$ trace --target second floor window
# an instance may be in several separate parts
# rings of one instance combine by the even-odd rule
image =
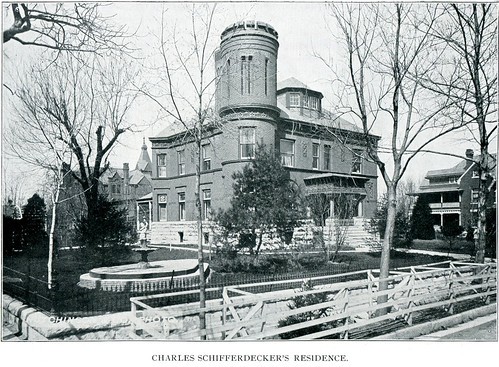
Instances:
[[[186,173],[185,168],[185,150],[181,150],[177,152],[178,162],[178,175],[183,175]]]
[[[185,192],[183,192],[178,194],[179,212],[179,219],[180,221],[184,221],[185,219]]]
[[[313,143],[312,146],[312,168],[315,169],[319,169],[320,153],[319,146],[320,148],[319,144]]]
[[[331,157],[330,159],[331,153],[331,146],[329,145],[324,145],[324,162],[323,169],[328,171],[331,170]]]
[[[166,163],[166,154],[158,154],[157,159],[158,178],[159,177],[165,177],[167,176]]]
[[[352,157],[352,173],[361,173],[362,171],[362,150],[356,149],[355,148],[352,152],[353,156]]]
[[[111,193],[114,194],[121,194],[121,185],[119,184],[111,184]]]
[[[210,146],[211,145],[207,144],[202,146],[202,153],[203,163],[202,170],[205,171],[210,170],[211,168],[211,159],[209,150]]]
[[[471,203],[478,203],[479,201],[479,196],[480,192],[479,189],[472,189],[471,192]]]
[[[255,152],[255,146],[256,142],[255,129],[254,127],[244,127],[239,129],[240,137],[239,135],[240,145],[240,159],[250,159],[254,158]]]
[[[280,143],[281,162],[283,166],[292,167],[294,166],[294,141],[290,140],[282,139],[281,138]]]

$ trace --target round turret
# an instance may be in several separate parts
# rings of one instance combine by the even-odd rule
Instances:
[[[265,23],[257,21],[246,21],[233,24],[225,29],[221,36],[221,43],[216,55],[216,68],[219,79],[217,86],[216,107],[220,116],[226,116],[231,113],[251,110],[261,112],[274,117],[278,116],[276,91],[277,87],[277,56],[279,44],[277,39],[278,35],[273,27]]]

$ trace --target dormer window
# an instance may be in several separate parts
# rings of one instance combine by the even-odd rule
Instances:
[[[309,105],[309,97],[307,96],[303,96],[303,105],[304,107],[308,107]]]
[[[315,97],[309,97],[310,108],[313,108],[311,109],[317,110],[318,108],[318,99]]]
[[[452,183],[457,183],[457,177],[453,176],[454,177],[449,177],[449,181],[447,182]]]
[[[300,105],[300,94],[298,93],[290,93],[289,98],[289,103],[290,107],[299,107]]]

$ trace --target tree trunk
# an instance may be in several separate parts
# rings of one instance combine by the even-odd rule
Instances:
[[[488,164],[488,149],[482,147],[479,165],[479,189],[478,212],[478,221],[477,225],[478,237],[475,241],[475,246],[476,250],[475,261],[478,263],[485,263],[486,233],[486,215],[488,191],[487,184],[486,175]]]
[[[199,296],[200,304],[199,302],[200,309],[199,316],[201,333],[206,329],[206,316],[205,312],[206,300],[206,284],[204,268],[203,238],[203,234],[201,192],[201,186],[202,148],[202,127],[200,122],[199,124],[197,134],[197,156],[198,160],[196,170],[196,196],[197,218],[198,255],[199,281],[200,294]],[[203,335],[200,339],[205,340],[207,336]]]
[[[383,240],[380,264],[379,287],[379,291],[384,291],[388,289],[388,282],[384,280],[389,276],[390,256],[390,249],[393,238],[394,228],[395,228],[396,206],[396,188],[393,183],[389,185],[387,190],[388,202],[387,218],[385,232]],[[388,295],[380,295],[377,300],[378,304],[385,303],[388,299]],[[383,315],[388,312],[388,308],[377,309],[377,315]]]
[[[55,191],[53,194],[52,199],[53,203],[52,208],[52,218],[49,235],[49,250],[47,268],[47,273],[48,271],[47,277],[48,289],[53,289],[53,268],[54,246],[54,238],[56,218],[58,199],[59,201],[60,188],[62,183],[62,179],[60,178],[62,174],[62,169],[60,169],[58,173],[59,175],[57,179],[57,183]]]

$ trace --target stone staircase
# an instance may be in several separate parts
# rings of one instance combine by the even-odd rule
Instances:
[[[325,228],[324,229],[324,240],[329,242],[329,236],[333,235],[333,241],[336,241],[336,231],[341,231],[339,236],[345,240],[344,245],[357,249],[361,249],[370,248],[376,241],[372,233],[369,233],[366,228],[367,219],[361,218],[355,218],[351,219],[337,221],[333,219],[327,219]],[[313,242],[314,232],[320,232],[321,228],[309,222],[302,226],[295,229],[293,238],[298,243]]]

